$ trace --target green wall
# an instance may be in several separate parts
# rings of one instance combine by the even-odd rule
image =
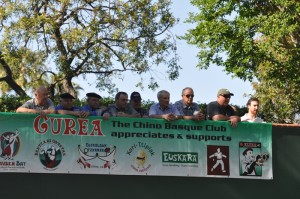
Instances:
[[[299,198],[300,194],[300,128],[277,127],[273,127],[273,160],[274,180],[236,179],[213,178],[185,177],[161,177],[147,176],[117,176],[99,175],[55,174],[17,173],[0,173],[0,182],[1,198],[16,198],[20,197],[28,199],[41,198],[45,199],[62,198],[83,198],[87,199],[102,198],[133,198],[144,199],[171,198],[173,199],[198,198],[221,199],[219,198],[232,199],[258,199],[262,198],[267,199],[274,197],[288,199]]]

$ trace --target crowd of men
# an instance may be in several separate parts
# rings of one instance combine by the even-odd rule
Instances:
[[[181,99],[172,104],[170,102],[170,94],[167,90],[162,90],[157,93],[158,102],[152,105],[148,111],[140,106],[142,99],[140,93],[136,92],[131,93],[129,101],[128,94],[125,92],[118,92],[115,96],[115,103],[105,107],[100,104],[101,96],[96,93],[87,93],[86,105],[82,107],[78,107],[73,105],[75,97],[68,93],[64,93],[60,95],[60,104],[56,106],[54,104],[49,98],[47,87],[41,86],[35,89],[34,98],[26,102],[15,111],[19,113],[35,113],[44,116],[47,114],[67,114],[83,118],[90,116],[102,116],[106,121],[110,117],[139,117],[160,118],[169,121],[173,121],[179,119],[193,120],[197,121],[202,120],[229,121],[233,127],[237,126],[238,122],[242,121],[249,122],[263,122],[263,120],[257,116],[259,105],[259,100],[256,98],[250,98],[247,103],[248,113],[241,117],[237,116],[237,110],[229,104],[231,97],[235,95],[227,89],[222,88],[218,91],[216,101],[210,102],[207,107],[206,112],[201,112],[197,103],[193,102],[194,92],[192,88],[188,87],[184,88],[182,91]]]

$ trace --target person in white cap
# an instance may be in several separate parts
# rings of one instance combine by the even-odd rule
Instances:
[[[207,107],[206,112],[206,116],[208,120],[223,121],[229,121],[233,127],[236,127],[239,121],[241,121],[239,116],[237,116],[235,111],[234,110],[229,104],[231,96],[235,95],[228,90],[228,89],[223,88],[219,90],[217,94],[217,101],[210,102]]]

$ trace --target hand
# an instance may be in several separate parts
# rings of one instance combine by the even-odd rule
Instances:
[[[237,125],[240,120],[240,118],[236,116],[231,116],[228,121],[232,124],[230,125],[235,128],[236,126],[237,128]]]
[[[196,112],[196,115],[195,112],[193,118],[195,121],[204,120],[205,118],[205,116],[202,112],[198,111],[200,112]]]
[[[46,114],[47,115],[43,110],[40,110],[38,113],[38,115],[39,113],[42,118],[46,118]]]
[[[79,113],[79,117],[84,118],[88,117],[89,116],[89,112],[84,111],[80,111]]]
[[[104,113],[103,115],[103,119],[106,120],[108,120],[110,115],[109,113]]]
[[[168,121],[172,121],[176,119],[176,116],[172,113],[167,113],[169,114],[162,115],[162,118]]]

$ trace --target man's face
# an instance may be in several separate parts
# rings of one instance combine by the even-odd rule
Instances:
[[[132,107],[136,109],[141,108],[141,100],[139,99],[134,99],[136,100],[131,100],[130,102],[132,106]]]
[[[247,151],[246,155],[244,156],[248,159],[254,159],[253,152],[251,151]]]
[[[93,109],[98,109],[100,107],[100,103],[99,98],[95,97],[88,97],[87,100],[88,105]]]
[[[73,106],[73,99],[61,99],[61,103],[60,103],[63,107],[65,109],[71,109]]]
[[[170,94],[167,93],[163,93],[159,99],[158,98],[159,102],[159,103],[162,108],[165,108],[169,106],[170,98]]]
[[[248,105],[249,114],[250,113],[254,115],[257,115],[259,107],[259,103],[256,101],[251,101],[250,105]]]
[[[230,101],[231,95],[227,95],[223,94],[224,95],[219,95],[217,100],[220,105],[223,106],[228,106]]]
[[[46,104],[47,102],[48,96],[49,98],[49,93],[47,89],[46,88],[42,88],[38,90],[37,90],[35,94],[35,98],[38,104],[38,105],[42,105],[42,106]]]
[[[120,108],[125,109],[127,105],[128,101],[128,95],[121,94],[119,98],[119,99],[116,100],[116,104],[118,108]]]
[[[188,106],[192,104],[194,95],[193,91],[190,89],[186,89],[182,95],[182,99],[184,103],[184,104]]]

